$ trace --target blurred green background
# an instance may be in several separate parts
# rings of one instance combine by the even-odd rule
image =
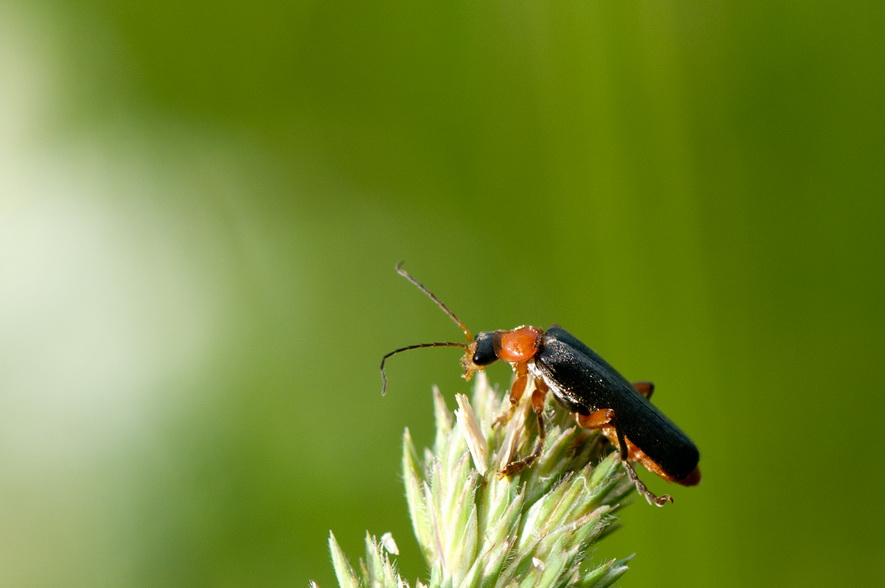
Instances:
[[[421,445],[430,442],[433,383],[451,400],[461,390],[457,350],[420,350],[390,361],[390,392],[382,399],[377,367],[381,354],[407,344],[460,338],[456,327],[392,269],[401,259],[475,331],[529,324],[565,326],[633,379],[655,380],[657,402],[701,447],[704,482],[699,488],[671,487],[647,473],[641,476],[658,492],[673,491],[677,504],[660,510],[638,502],[623,512],[625,526],[602,544],[596,559],[637,554],[620,586],[873,585],[882,578],[883,334],[885,173],[882,2],[708,2],[540,1],[187,3],[114,1],[10,2],[0,10],[0,582],[3,586],[303,586],[309,578],[334,586],[326,542],[331,529],[354,562],[365,534],[392,531],[401,548],[400,567],[411,578],[425,577],[404,507],[399,469],[400,437],[407,425]],[[504,385],[509,371],[499,365],[489,375]]]

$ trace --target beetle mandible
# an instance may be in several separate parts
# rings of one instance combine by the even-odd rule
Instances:
[[[520,401],[529,383],[533,383],[530,401],[538,423],[538,441],[530,454],[505,466],[499,474],[512,475],[531,465],[540,455],[546,434],[543,413],[546,393],[550,391],[559,403],[573,413],[579,425],[587,429],[600,430],[616,448],[629,478],[649,503],[661,506],[674,500],[668,495],[656,496],[640,480],[630,462],[638,462],[665,480],[687,486],[694,486],[700,482],[699,453],[693,442],[649,400],[655,387],[649,382],[630,383],[599,355],[563,328],[553,326],[545,331],[531,326],[521,326],[511,330],[483,331],[473,337],[465,325],[431,292],[405,270],[400,262],[395,269],[437,304],[464,332],[468,343],[440,342],[417,344],[397,349],[385,355],[381,360],[382,394],[386,391],[385,361],[392,355],[408,350],[427,347],[460,347],[466,351],[461,361],[465,379],[499,360],[509,363],[516,373],[509,396],[512,409]]]

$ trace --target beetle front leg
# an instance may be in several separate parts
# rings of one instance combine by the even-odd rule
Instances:
[[[510,476],[519,472],[533,463],[540,455],[543,449],[546,437],[546,427],[543,416],[545,400],[548,389],[545,383],[539,379],[535,379],[534,382],[535,387],[531,396],[532,409],[537,418],[538,430],[538,439],[532,452],[524,458],[510,463],[499,472],[499,476]]]
[[[601,409],[586,415],[575,413],[576,419],[580,426],[589,429],[599,429],[613,442],[618,446],[619,455],[629,478],[640,494],[644,496],[649,503],[658,506],[663,506],[674,501],[670,495],[657,496],[649,490],[645,484],[641,481],[629,461],[630,455],[627,440],[617,422],[614,409]]]
[[[511,419],[525,391],[528,381],[528,367],[526,362],[514,364],[513,368],[516,376],[511,388],[509,396],[510,405],[509,409],[492,423],[493,428],[506,423]]]
[[[509,395],[510,405],[506,412],[497,418],[492,424],[493,427],[497,427],[508,422],[512,417],[524,393],[527,383],[528,378],[526,374],[518,375],[514,381]]]

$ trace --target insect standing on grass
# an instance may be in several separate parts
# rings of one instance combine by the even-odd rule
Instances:
[[[600,430],[616,448],[629,478],[650,504],[661,506],[673,500],[669,495],[655,496],[638,477],[630,462],[638,462],[665,480],[687,486],[694,486],[700,482],[699,453],[692,441],[650,401],[654,386],[649,381],[631,384],[595,352],[562,328],[555,326],[545,331],[531,326],[522,326],[514,329],[479,332],[475,339],[466,327],[439,299],[398,264],[396,270],[434,301],[464,332],[468,343],[444,342],[425,343],[399,348],[385,355],[381,361],[382,393],[386,391],[385,361],[392,355],[408,350],[427,347],[460,347],[466,351],[462,358],[463,376],[469,380],[475,371],[483,369],[498,360],[510,363],[516,375],[510,391],[511,411],[501,419],[509,419],[530,383],[532,408],[538,421],[538,441],[530,454],[505,466],[499,474],[510,476],[531,465],[540,455],[546,435],[543,413],[546,393],[550,391],[560,404],[573,413],[579,425],[588,429]]]

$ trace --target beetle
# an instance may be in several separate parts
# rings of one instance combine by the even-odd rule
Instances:
[[[617,450],[629,478],[649,503],[660,506],[673,501],[669,495],[655,496],[640,480],[630,462],[638,462],[665,480],[687,486],[694,486],[700,482],[699,451],[687,435],[649,401],[655,387],[649,382],[630,383],[599,355],[563,328],[555,326],[545,330],[530,326],[521,326],[511,330],[483,331],[473,337],[465,325],[432,293],[405,270],[400,262],[395,269],[437,304],[464,332],[468,343],[444,342],[423,343],[397,349],[385,355],[381,360],[382,394],[386,393],[387,379],[383,368],[388,358],[403,351],[427,347],[461,347],[465,352],[461,361],[465,379],[469,380],[474,373],[500,360],[512,365],[515,375],[510,391],[511,411],[498,420],[508,420],[527,389],[531,389],[531,405],[538,422],[538,440],[532,452],[524,458],[510,463],[501,470],[500,475],[510,476],[531,465],[541,453],[546,433],[543,415],[546,394],[550,391],[559,404],[574,414],[578,424],[586,429],[599,430]]]

